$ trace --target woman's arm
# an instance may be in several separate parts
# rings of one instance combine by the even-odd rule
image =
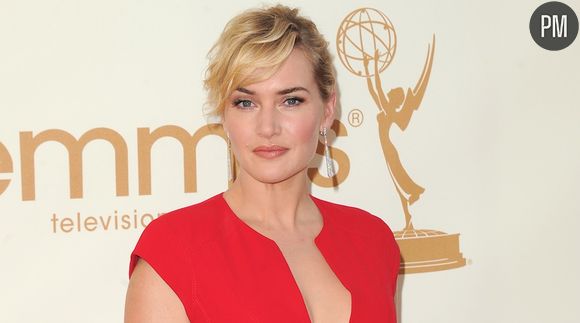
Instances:
[[[182,303],[175,293],[147,262],[142,259],[140,259],[132,273],[130,280],[126,297],[125,311],[125,315],[124,319],[125,323],[161,323],[170,322],[185,323],[189,321]]]

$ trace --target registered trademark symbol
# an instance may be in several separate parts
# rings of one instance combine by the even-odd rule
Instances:
[[[363,112],[360,110],[358,109],[354,109],[350,111],[348,115],[348,121],[350,125],[354,127],[358,127],[363,123],[364,117]]]

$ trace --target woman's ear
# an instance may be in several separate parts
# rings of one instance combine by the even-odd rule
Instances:
[[[321,128],[323,127],[328,129],[331,127],[335,117],[336,99],[336,91],[333,91],[330,95],[328,99],[325,104],[324,109],[323,117],[322,121]]]

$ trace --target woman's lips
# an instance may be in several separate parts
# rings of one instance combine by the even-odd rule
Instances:
[[[278,157],[282,155],[288,151],[288,148],[283,147],[275,145],[271,146],[260,146],[254,149],[253,152],[262,158],[271,159]]]

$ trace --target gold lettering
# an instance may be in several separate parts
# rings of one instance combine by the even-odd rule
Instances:
[[[12,173],[13,171],[13,166],[11,157],[8,151],[2,143],[0,143],[0,174],[5,173]],[[0,194],[1,196],[10,183],[10,179],[0,179]]]
[[[171,137],[177,140],[181,143],[183,150],[184,186],[184,193],[190,193],[197,192],[196,171],[196,148],[199,141],[204,137],[208,135],[217,135],[221,137],[225,140],[225,134],[220,124],[210,124],[200,128],[192,135],[187,131],[179,126],[169,125],[163,126],[151,132],[149,128],[138,128],[138,162],[139,184],[139,195],[151,195],[151,151],[152,147],[156,141],[163,137]]]
[[[53,213],[52,216],[51,220],[53,229],[53,233],[56,233],[56,223],[60,220],[56,217],[56,213]]]
[[[83,134],[78,141],[72,135],[65,131],[57,129],[46,130],[34,136],[31,132],[20,132],[20,139],[22,196],[22,200],[34,200],[36,191],[35,188],[35,151],[42,144],[48,141],[55,141],[60,143],[67,149],[69,158],[69,176],[70,198],[83,198],[82,153],[87,143],[99,139],[107,141],[114,147],[115,155],[116,196],[128,196],[128,159],[127,144],[120,134],[113,130],[106,128],[94,128]]]
[[[130,229],[131,225],[130,218],[130,216],[125,214],[121,216],[122,223],[121,228],[124,229]]]
[[[72,218],[70,218],[66,217],[62,219],[60,223],[61,231],[68,233],[72,231],[74,226],[74,222],[73,222]]]
[[[92,232],[92,231],[96,230],[97,226],[98,223],[96,218],[91,216],[90,216],[86,218],[85,217],[84,224],[85,230]]]
[[[314,184],[323,187],[331,187],[336,186],[345,181],[349,174],[350,170],[350,160],[345,152],[337,148],[330,146],[329,148],[331,157],[338,163],[338,171],[332,179],[321,175],[318,168],[310,167],[307,172],[309,177]],[[338,120],[334,120],[331,128],[335,133],[337,137],[348,136],[347,131],[345,126]],[[319,141],[316,151],[317,154],[324,156],[324,147],[323,143]]]
[[[100,223],[104,230],[108,230],[111,220],[111,215],[104,217],[103,216],[99,216]]]
[[[126,142],[120,134],[110,128],[94,128],[84,133],[78,140],[72,135],[66,131],[58,129],[51,129],[43,131],[35,135],[29,131],[20,132],[20,144],[22,195],[22,201],[36,200],[36,175],[35,158],[36,150],[46,142],[57,142],[64,146],[68,153],[69,180],[70,198],[83,198],[83,151],[89,142],[99,139],[109,142],[114,149],[115,157],[115,174],[116,196],[128,196],[129,189],[128,176],[128,151]],[[217,135],[226,141],[226,137],[221,124],[208,124],[198,129],[193,135],[186,130],[178,126],[170,125],[163,126],[152,131],[148,128],[137,128],[137,135],[139,195],[150,195],[152,190],[151,177],[151,159],[153,146],[160,139],[166,137],[174,138],[181,144],[183,156],[184,192],[189,193],[197,192],[197,172],[196,151],[199,141],[209,135]],[[336,176],[332,178],[328,178],[320,174],[317,168],[308,168],[308,175],[311,181],[316,185],[323,187],[332,187],[344,182],[350,173],[350,162],[346,153],[339,148],[329,147],[332,157],[339,167]],[[5,147],[0,142],[0,173],[7,173],[12,172],[12,162],[11,157]],[[348,136],[346,128],[339,120],[335,120],[331,128],[337,137]],[[0,179],[0,196],[9,184],[10,180]],[[127,228],[130,216],[121,216],[122,228]],[[319,142],[316,153],[320,155],[324,155],[324,145]],[[98,218],[106,229],[110,224],[110,219]],[[55,232],[57,219],[55,214],[53,225]],[[114,226],[119,226],[118,219],[114,219]],[[139,221],[135,217],[132,224],[136,225]],[[237,173],[237,165],[234,161],[234,172]]]
[[[154,220],[154,216],[148,213],[143,213],[141,217],[141,223],[142,227],[145,227]],[[145,220],[148,219],[147,221]]]

